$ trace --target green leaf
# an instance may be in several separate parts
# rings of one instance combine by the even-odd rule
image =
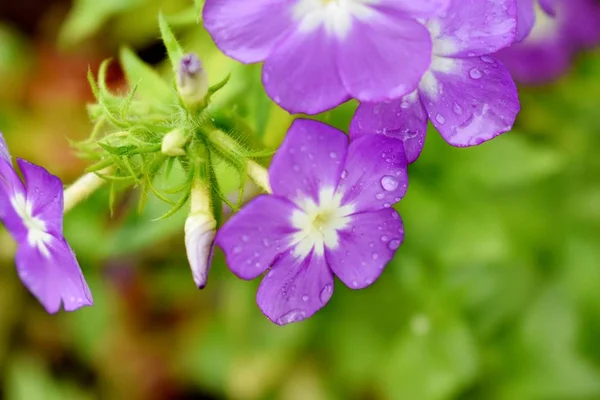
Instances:
[[[174,71],[177,69],[180,61],[183,56],[183,51],[171,29],[161,12],[159,15],[159,25],[163,42],[164,42],[170,60]]]
[[[146,101],[155,104],[173,103],[177,99],[175,91],[164,81],[156,71],[139,59],[137,55],[128,48],[125,47],[120,50],[120,61],[125,73],[130,86],[137,85],[137,94]]]
[[[402,400],[408,399],[431,400],[452,399],[475,378],[477,367],[477,355],[474,341],[468,329],[461,321],[456,318],[441,320],[433,320],[427,315],[418,315],[413,318],[410,329],[401,335],[397,344],[389,353],[389,363],[383,378],[384,389],[389,394],[386,398]]]

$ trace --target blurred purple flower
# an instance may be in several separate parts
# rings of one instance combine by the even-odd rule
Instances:
[[[274,194],[260,196],[249,203],[226,223],[217,234],[216,243],[224,250],[229,267],[241,279],[254,279],[269,269],[258,290],[257,301],[261,310],[271,321],[281,325],[302,320],[311,316],[328,302],[333,292],[334,275],[350,288],[357,289],[367,287],[377,279],[403,240],[404,232],[400,216],[391,206],[404,196],[407,186],[406,162],[402,146],[397,146],[396,139],[372,135],[353,141],[349,146],[346,134],[319,122],[308,120],[296,120],[290,129],[269,170],[269,177]]]
[[[518,39],[525,40],[499,52],[498,56],[509,68],[516,80],[527,83],[543,83],[557,78],[568,69],[572,58],[577,51],[600,44],[600,3],[596,0],[518,0],[519,6],[519,21],[525,21],[520,23]]]
[[[395,99],[415,89],[421,76],[431,62],[431,40],[426,28],[416,19],[432,17],[444,11],[450,0],[207,0],[203,12],[204,25],[222,51],[236,60],[246,63],[265,62],[263,69],[263,82],[268,95],[277,103],[290,112],[316,114],[332,108],[352,98],[373,102]]]
[[[70,311],[93,304],[92,296],[82,274],[75,256],[62,234],[63,208],[63,187],[61,181],[43,168],[18,158],[17,163],[24,178],[23,183],[12,165],[11,158],[2,134],[0,134],[0,219],[17,243],[16,265],[18,273],[23,283],[50,314],[59,311],[62,302],[66,311]]]
[[[453,0],[443,17],[429,19],[426,23],[433,41],[433,57],[431,66],[421,79],[417,90],[397,100],[381,103],[361,103],[354,117],[350,129],[352,139],[376,133],[403,140],[408,163],[415,162],[423,147],[429,119],[447,142],[455,146],[468,146],[477,145],[511,129],[520,108],[517,90],[508,70],[489,54],[509,45],[514,41],[516,30],[516,0]]]

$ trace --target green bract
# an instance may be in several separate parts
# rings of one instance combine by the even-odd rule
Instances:
[[[88,169],[108,181],[111,187],[111,204],[117,190],[133,186],[140,187],[139,209],[143,209],[149,192],[172,206],[171,210],[160,218],[171,216],[187,202],[193,182],[197,179],[206,182],[212,193],[215,215],[219,216],[222,202],[235,210],[239,207],[246,178],[246,165],[250,160],[268,157],[272,152],[254,144],[258,142],[244,122],[226,104],[215,107],[211,106],[211,98],[228,83],[229,77],[211,86],[204,100],[194,105],[184,104],[177,91],[175,83],[166,81],[129,49],[124,47],[120,53],[120,62],[131,90],[122,95],[111,92],[105,82],[110,60],[103,61],[96,80],[90,71],[88,77],[97,102],[89,106],[89,114],[95,125],[90,138],[76,145],[82,156],[94,162]],[[238,204],[232,204],[220,187],[217,171],[221,163],[233,168],[238,176],[239,186]],[[161,32],[173,70],[177,71],[184,52],[167,23],[161,14],[159,22]],[[168,175],[176,162],[186,171],[184,181],[175,182],[171,189],[159,190],[152,184],[158,174]],[[165,136],[177,130],[183,137],[181,151],[163,153],[161,149]],[[112,166],[112,173],[106,175],[98,172]]]

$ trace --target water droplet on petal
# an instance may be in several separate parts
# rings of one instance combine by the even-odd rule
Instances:
[[[380,182],[384,190],[389,191],[393,191],[398,187],[398,183],[397,179],[391,176],[387,175],[383,176]]]
[[[337,153],[333,152],[332,153],[331,151],[330,156],[332,159],[336,159],[337,157]]]
[[[463,113],[463,109],[462,108],[459,104],[455,103],[453,107],[453,110],[455,114],[460,115]]]
[[[322,290],[319,297],[322,304],[323,304],[327,303],[330,299],[332,295],[333,291],[333,287],[331,284],[327,284]]]
[[[384,202],[384,208],[390,208],[391,206],[391,204],[386,202],[385,204]]]
[[[380,256],[376,253],[372,253],[372,258],[373,260],[377,260],[379,257]]]
[[[265,247],[269,247],[270,245],[270,240],[267,238],[263,238],[262,243]]]
[[[341,178],[344,179],[348,176],[348,172],[347,170],[343,170],[341,174]]]
[[[400,244],[401,244],[400,240],[393,240],[389,242],[388,247],[389,249],[393,251],[399,248]]]
[[[445,119],[441,114],[437,114],[435,118],[438,123],[443,124],[447,121]]]
[[[381,241],[386,242],[390,241],[389,240],[389,237],[386,235],[382,235],[381,237]]]
[[[382,200],[385,196],[385,194],[383,193],[377,193],[375,196],[377,200]]]
[[[240,246],[235,246],[233,249],[233,253],[236,254],[237,254],[241,253],[242,249],[242,247]]]
[[[309,298],[307,295],[303,295],[305,296],[302,296],[302,300],[305,302],[308,302]]]
[[[277,319],[276,323],[282,325],[286,324],[300,321],[304,319],[306,315],[304,311],[300,310],[294,309],[283,315],[279,318]]]
[[[481,78],[482,76],[482,74],[480,70],[476,68],[472,68],[469,72],[469,75],[471,78],[476,80]]]
[[[352,282],[352,287],[354,288],[358,288],[359,284],[358,285],[358,281],[354,280]]]

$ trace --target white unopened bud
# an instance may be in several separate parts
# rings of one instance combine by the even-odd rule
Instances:
[[[163,137],[161,148],[162,153],[169,156],[181,156],[185,155],[184,147],[188,140],[187,137],[181,129],[175,129],[167,134]]]
[[[209,193],[207,187],[203,184],[196,184],[192,190],[191,197],[191,211],[185,223],[185,240],[187,256],[189,261],[195,283],[201,289],[206,286],[209,271],[211,266],[213,250],[213,244],[216,233],[216,221],[212,213]]]
[[[209,90],[209,84],[206,72],[203,68],[200,59],[194,54],[185,54],[181,60],[177,72],[177,88],[181,98],[186,105],[195,105],[201,103],[205,98]]]

